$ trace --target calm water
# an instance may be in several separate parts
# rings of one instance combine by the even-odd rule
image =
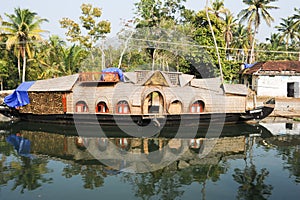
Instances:
[[[105,135],[98,136],[94,131],[78,136],[74,127],[24,123],[18,124],[0,124],[0,200],[19,199],[25,200],[38,199],[132,199],[300,199],[300,124],[272,123],[257,125],[250,125],[226,126],[219,137],[204,135],[205,129],[198,130],[199,134],[193,139],[187,137],[177,138],[169,138],[173,130],[163,130],[160,135],[152,138],[142,137],[126,137],[117,130],[110,128],[105,131]]]

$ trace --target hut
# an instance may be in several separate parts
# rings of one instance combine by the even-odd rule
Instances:
[[[243,69],[240,73],[241,77],[241,83],[245,84],[254,91],[256,92],[257,96],[269,96],[271,95],[277,97],[289,97],[300,98],[300,92],[299,94],[300,87],[299,82],[300,84],[300,61],[268,61],[266,62],[259,62],[252,65],[248,68]]]

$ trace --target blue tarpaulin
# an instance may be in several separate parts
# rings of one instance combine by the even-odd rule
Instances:
[[[124,82],[124,76],[122,70],[118,68],[106,68],[108,69],[103,69],[102,72],[113,72],[118,73],[119,77],[120,80]]]
[[[244,66],[245,69],[250,68],[256,64],[256,63],[249,64],[245,63]]]
[[[27,91],[33,85],[35,81],[32,81],[28,82],[24,82],[17,87],[15,91],[11,94],[5,97],[4,99],[4,103],[10,107],[14,108],[26,105],[30,103],[30,102]]]
[[[30,142],[29,140],[19,136],[15,135],[11,134],[13,135],[9,135],[6,139],[7,142],[14,146],[15,149],[19,155],[27,157],[31,157],[30,152]]]

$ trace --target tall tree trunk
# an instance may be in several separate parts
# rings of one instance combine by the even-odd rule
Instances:
[[[129,37],[128,36],[125,42],[125,44],[124,49],[123,49],[119,59],[118,68],[122,67],[121,66],[122,60],[127,48],[128,48],[128,43],[130,39],[131,39],[134,32],[132,30]]]
[[[221,63],[220,57],[217,44],[213,29],[211,23],[209,16],[208,9],[208,0],[206,0],[206,14],[210,29],[213,37],[214,43],[216,49],[218,60],[219,67],[222,84],[224,82],[223,77],[223,73]]]
[[[20,82],[21,79],[21,70],[20,61],[21,63],[20,59],[20,55],[17,56],[18,60],[18,65],[17,63],[18,67],[18,76]]]
[[[152,61],[152,71],[154,71],[155,63],[155,57],[156,49],[153,50]]]
[[[257,27],[255,27],[254,32],[252,39],[252,42],[250,56],[249,63],[251,64],[253,61],[254,52],[255,42],[255,38],[257,30]]]
[[[26,66],[26,52],[24,48],[23,53],[23,71],[22,78],[22,82],[25,82]]]

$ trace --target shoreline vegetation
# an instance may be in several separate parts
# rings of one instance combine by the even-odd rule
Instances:
[[[274,19],[270,13],[271,10],[280,9],[276,4],[278,0],[243,0],[244,6],[241,10],[231,10],[224,5],[224,0],[214,0],[207,3],[205,9],[193,10],[186,8],[185,4],[186,0],[166,0],[162,1],[150,0],[138,0],[134,5],[134,15],[132,19],[121,21],[120,31],[111,43],[106,35],[112,31],[110,22],[102,19],[102,8],[88,4],[82,4],[80,8],[82,12],[78,19],[63,18],[58,22],[65,31],[66,38],[64,39],[52,33],[47,39],[42,37],[47,30],[42,30],[41,25],[45,23],[55,23],[44,18],[42,13],[37,13],[33,10],[28,9],[16,8],[9,13],[0,13],[0,90],[13,89],[22,82],[64,76],[87,71],[97,71],[109,67],[119,67],[125,72],[143,68],[162,69],[171,69],[203,78],[203,74],[212,77],[221,74],[226,83],[237,83],[239,79],[239,72],[242,64],[271,60],[300,60],[300,48],[299,44],[300,34],[300,8],[295,7],[289,17],[281,19],[280,25],[276,26],[277,30],[273,33],[263,43],[257,40],[260,31],[259,27],[263,24],[270,25],[274,23]],[[162,37],[162,34],[166,29],[177,34],[172,36],[172,44],[180,45],[175,47],[176,52],[171,52],[159,45],[169,41],[170,37]],[[199,49],[188,49],[194,53],[182,55],[180,52],[186,51],[186,46],[191,40]],[[160,35],[161,37],[147,37],[147,32],[157,31],[155,35]],[[203,59],[203,49],[211,59]],[[182,35],[187,37],[188,41],[181,42]],[[208,66],[213,66],[213,69],[208,69]]]

